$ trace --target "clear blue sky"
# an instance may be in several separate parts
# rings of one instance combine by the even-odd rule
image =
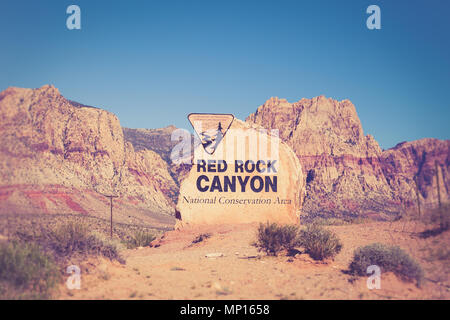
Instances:
[[[31,87],[53,84],[69,99],[106,109],[118,115],[123,126],[138,128],[156,128],[171,124],[188,129],[187,114],[191,112],[233,113],[242,120],[273,95],[291,102],[320,95],[340,99],[349,99],[355,104],[366,134],[373,134],[383,148],[389,148],[401,141],[428,137],[449,139],[450,97],[450,1],[378,1],[374,0],[316,1],[234,1],[230,0],[136,1],[66,0],[42,1],[2,0],[0,12],[0,91],[10,86]],[[66,27],[66,7],[71,4],[80,5],[82,13],[82,29],[70,31]],[[366,29],[366,9],[371,3],[381,6],[382,30]]]

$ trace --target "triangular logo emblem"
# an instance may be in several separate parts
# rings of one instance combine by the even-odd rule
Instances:
[[[202,144],[204,149],[207,153],[212,155],[217,148],[223,138],[230,127],[234,119],[234,115],[230,114],[214,114],[196,113],[192,113],[188,115],[188,119],[193,127],[200,140]]]

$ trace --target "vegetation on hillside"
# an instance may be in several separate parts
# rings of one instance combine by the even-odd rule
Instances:
[[[340,252],[342,245],[339,239],[333,232],[315,224],[309,225],[302,229],[295,225],[279,225],[275,223],[268,223],[264,224],[260,224],[258,229],[257,240],[255,244],[258,249],[265,252],[269,255],[277,255],[280,251],[285,250],[289,251],[297,247],[303,247],[306,253],[316,260],[322,260],[333,257]]]
[[[156,237],[149,229],[136,227],[124,228],[120,224],[115,229],[115,237],[111,239],[108,232],[108,223],[94,217],[85,217],[70,215],[63,216],[57,215],[48,217],[34,216],[29,218],[4,215],[0,221],[0,233],[4,235],[0,243],[0,299],[48,299],[54,297],[56,289],[66,275],[65,270],[69,264],[80,264],[80,266],[91,257],[101,257],[125,263],[125,261],[120,254],[121,249],[147,245]]]
[[[260,224],[257,233],[257,240],[255,244],[258,250],[266,252],[266,254],[271,255],[276,255],[283,249],[287,250],[291,250],[296,246],[297,240],[298,231],[298,227],[294,225],[279,225],[276,223],[268,223],[264,224]]]
[[[424,277],[424,273],[420,265],[398,246],[389,246],[378,243],[374,243],[355,250],[353,258],[349,266],[349,270],[351,274],[362,276],[367,276],[367,268],[372,265],[379,266],[382,272],[392,272],[403,279],[409,281],[415,280],[419,287]]]
[[[51,256],[47,254],[37,245],[32,243],[28,244],[14,241],[0,243],[0,299],[46,299],[50,298],[61,276],[57,266]]]
[[[306,251],[313,259],[318,260],[323,260],[329,258],[333,258],[340,252],[342,248],[342,244],[338,237],[333,232],[315,224],[307,225],[305,229],[300,231],[298,243],[300,246],[304,247]]]

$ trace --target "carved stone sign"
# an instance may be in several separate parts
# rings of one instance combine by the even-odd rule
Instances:
[[[202,149],[203,141],[194,151],[193,165],[187,177],[181,184],[177,208],[182,222],[192,224],[236,223],[262,222],[297,223],[305,188],[305,181],[298,158],[290,148],[278,138],[276,130],[269,132],[263,128],[234,119],[230,123],[228,131],[219,136],[219,144],[217,138],[211,139],[214,144],[214,149],[207,149],[211,143]],[[216,130],[217,123],[207,128]],[[218,115],[211,115],[210,122],[214,122],[212,118]],[[229,122],[223,122],[222,127]]]

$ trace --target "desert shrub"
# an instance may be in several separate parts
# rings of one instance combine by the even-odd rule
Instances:
[[[306,229],[300,231],[298,242],[298,245],[304,247],[306,251],[313,259],[317,260],[321,260],[332,257],[339,253],[342,248],[342,244],[336,235],[331,231],[323,228],[322,226],[314,224],[306,225]]]
[[[337,226],[350,224],[350,222],[341,218],[335,218],[333,217],[329,218],[317,217],[313,219],[313,224],[323,226]]]
[[[371,222],[370,218],[362,216],[348,216],[350,215],[342,216],[328,216],[327,214],[319,215],[320,214],[313,215],[309,215],[301,216],[301,220],[303,224],[307,225],[308,224],[313,224],[323,226],[337,226],[357,224],[362,224],[366,223]]]
[[[96,246],[97,239],[90,235],[89,230],[86,225],[79,223],[70,222],[65,224],[61,224],[57,226],[50,231],[47,237],[49,240],[51,247],[55,250],[58,255],[65,256],[69,256],[76,252],[80,252],[79,253],[92,251],[92,248]]]
[[[257,240],[255,244],[259,251],[265,251],[269,255],[277,255],[282,249],[291,250],[296,246],[298,227],[294,225],[279,225],[275,223],[268,223],[264,224],[260,224],[258,229]]]
[[[367,267],[371,265],[376,265],[381,268],[382,272],[392,272],[403,279],[410,281],[416,280],[418,287],[423,279],[424,273],[420,265],[398,246],[387,246],[379,243],[375,243],[356,249],[354,255],[349,267],[350,273],[362,276],[367,275]]]
[[[198,235],[192,242],[192,244],[198,243],[203,241],[211,237],[211,233],[205,233]]]
[[[51,297],[51,294],[58,282],[60,274],[52,258],[41,250],[36,244],[28,244],[16,242],[5,243],[0,243],[0,298],[5,299],[46,299]]]
[[[114,244],[103,241],[92,233],[85,224],[78,222],[69,222],[55,225],[51,228],[40,232],[26,233],[17,232],[16,238],[23,242],[29,243],[32,242],[39,244],[44,249],[52,252],[59,259],[66,259],[76,255],[100,255],[113,260],[124,262],[118,252],[117,248]]]
[[[126,245],[128,249],[132,249],[138,247],[142,247],[150,245],[150,244],[156,237],[151,233],[147,231],[139,230],[138,230],[131,236],[129,240],[126,241]]]
[[[88,227],[85,224],[73,222],[69,222],[58,226],[51,231],[49,237],[51,247],[59,256],[71,256],[74,254],[87,254],[103,256],[112,260],[122,260],[119,255],[118,251],[114,244],[103,241],[89,231]]]

